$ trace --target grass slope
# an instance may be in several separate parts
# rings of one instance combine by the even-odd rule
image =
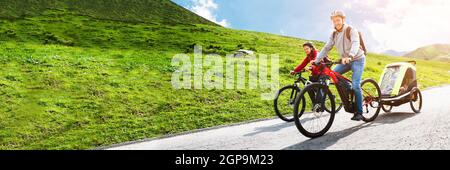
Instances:
[[[190,130],[274,116],[272,102],[260,100],[261,90],[173,90],[170,80],[174,70],[170,63],[174,54],[186,52],[192,53],[192,44],[202,44],[206,53],[227,54],[241,47],[266,54],[281,54],[280,65],[281,85],[290,84],[294,79],[288,75],[290,70],[298,64],[305,54],[297,47],[306,40],[248,31],[234,30],[216,26],[200,24],[185,24],[177,22],[170,24],[155,22],[121,22],[117,20],[107,20],[66,10],[52,9],[19,18],[1,19],[0,24],[0,102],[0,149],[86,149],[134,140],[182,132]],[[419,83],[421,88],[450,83],[449,64],[432,61],[418,60],[418,69]],[[384,66],[388,63],[409,60],[406,58],[369,54],[364,76],[378,79]],[[316,42],[320,48],[323,43]],[[331,55],[337,56],[334,50]]]
[[[82,15],[84,15],[99,19],[103,19],[127,22],[156,22],[168,24],[186,23],[193,24],[217,25],[177,5],[169,0],[94,0],[96,1],[88,0],[0,0],[0,17],[12,19],[20,18],[37,15],[48,9],[59,10],[64,10]]]

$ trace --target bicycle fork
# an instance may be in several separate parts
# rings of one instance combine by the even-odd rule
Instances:
[[[325,104],[325,98],[324,89],[321,88],[317,90],[314,90],[314,93],[312,95],[310,94],[314,99],[312,100],[313,102],[313,106],[312,111],[315,112],[324,112]]]

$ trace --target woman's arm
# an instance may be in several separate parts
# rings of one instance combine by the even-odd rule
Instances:
[[[311,60],[310,61],[310,57],[306,57],[300,65],[296,67],[296,70],[295,68],[294,73],[297,73],[304,69]]]

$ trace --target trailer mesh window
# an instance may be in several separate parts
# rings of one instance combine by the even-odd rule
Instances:
[[[388,67],[384,75],[380,86],[381,90],[381,94],[385,96],[389,96],[391,95],[393,90],[396,83],[397,77],[399,76],[400,72],[400,67],[398,66],[394,66],[392,67]]]

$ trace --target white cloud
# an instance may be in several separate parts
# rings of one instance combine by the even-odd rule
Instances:
[[[345,2],[347,3],[343,3],[345,4],[343,5],[345,9],[351,9],[352,8],[352,4],[349,2]]]
[[[230,27],[230,23],[225,19],[219,21],[214,13],[214,11],[218,9],[218,5],[213,1],[215,0],[192,0],[193,2],[193,7],[192,5],[189,9],[195,13],[209,20],[225,27]]]
[[[359,8],[364,10],[357,12],[364,17],[366,16],[362,24],[369,32],[376,43],[375,51],[379,51],[391,49],[398,51],[410,51],[422,46],[438,43],[450,43],[450,22],[447,21],[450,17],[450,1],[446,0],[385,0],[381,3],[373,1],[359,1],[353,0],[353,9]],[[362,13],[364,12],[370,11],[370,14],[366,13]]]

